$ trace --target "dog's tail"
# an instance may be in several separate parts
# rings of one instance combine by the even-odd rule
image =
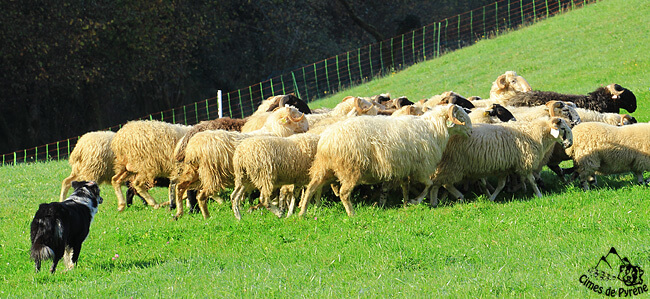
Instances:
[[[54,253],[53,249],[39,242],[36,242],[32,245],[31,250],[31,256],[32,260],[37,261],[52,259],[54,258]]]

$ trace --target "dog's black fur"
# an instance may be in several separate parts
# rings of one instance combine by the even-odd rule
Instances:
[[[100,196],[100,190],[96,182],[90,181],[72,181],[74,192],[65,201],[40,204],[31,224],[31,257],[35,262],[36,271],[40,271],[41,261],[49,259],[54,260],[49,272],[54,273],[58,263],[66,254],[65,261],[67,268],[72,268],[78,260],[82,243],[88,236],[90,225],[98,209],[98,205],[104,201]]]

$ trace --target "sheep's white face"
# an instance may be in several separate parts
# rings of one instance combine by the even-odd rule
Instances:
[[[302,112],[293,107],[284,107],[288,110],[280,120],[281,123],[292,129],[296,133],[302,133],[307,132],[309,128],[309,124],[307,119]]]
[[[455,134],[464,136],[468,137],[471,132],[472,126],[471,120],[467,113],[460,107],[453,104],[449,106],[452,111],[451,115],[448,115],[447,124],[450,135],[455,135]]]
[[[492,86],[490,94],[498,94],[514,92],[516,91],[521,92],[528,92],[532,90],[532,89],[526,80],[522,76],[518,76],[515,71],[508,71],[504,74],[499,76]]]
[[[548,114],[552,117],[560,117],[568,120],[570,126],[573,127],[581,122],[580,116],[576,110],[576,105],[571,102],[553,101],[548,103],[551,107],[548,109],[554,109]]]

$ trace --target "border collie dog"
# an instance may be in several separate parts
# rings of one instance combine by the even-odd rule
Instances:
[[[40,205],[31,224],[31,257],[35,262],[36,271],[40,271],[41,261],[50,259],[54,260],[49,272],[54,273],[59,260],[66,255],[64,260],[67,269],[73,268],[79,257],[82,244],[88,235],[91,222],[98,209],[98,205],[103,202],[98,185],[93,181],[72,181],[74,192],[65,200],[61,202],[44,203]]]

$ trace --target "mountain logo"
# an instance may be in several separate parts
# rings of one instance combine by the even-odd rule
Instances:
[[[581,275],[579,282],[589,289],[597,293],[601,294],[605,291],[605,295],[615,297],[613,296],[626,297],[647,293],[648,289],[647,284],[644,284],[643,276],[644,272],[642,268],[637,265],[633,265],[627,257],[621,257],[615,248],[612,246],[608,253],[600,258],[594,267],[588,269],[588,274]]]

